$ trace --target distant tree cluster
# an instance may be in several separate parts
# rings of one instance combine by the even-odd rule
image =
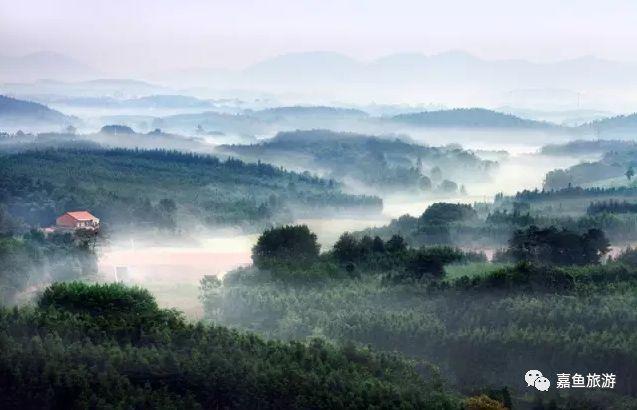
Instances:
[[[437,287],[443,289],[449,288],[467,291],[476,291],[485,292],[502,291],[514,293],[536,292],[561,293],[567,293],[573,290],[575,286],[575,279],[569,272],[545,265],[541,266],[534,265],[526,262],[522,262],[510,267],[506,267],[487,274],[483,276],[475,276],[473,277],[463,276],[451,282],[451,285],[444,283]]]
[[[134,135],[135,131],[131,128],[127,126],[121,125],[106,125],[101,128],[100,132],[103,133],[112,134],[119,135],[117,134]]]
[[[564,199],[576,199],[588,197],[615,196],[637,197],[637,187],[612,187],[608,188],[594,187],[590,188],[574,187],[569,187],[555,190],[523,190],[515,195],[516,200],[528,202]]]
[[[536,219],[528,213],[510,212],[506,210],[495,210],[489,214],[486,219],[486,224],[508,224],[518,226],[528,226],[536,223]]]
[[[456,248],[444,246],[425,247],[417,249],[410,248],[400,235],[393,235],[387,242],[377,236],[373,238],[369,236],[358,237],[347,232],[341,235],[330,251],[320,255],[316,235],[310,231],[306,225],[299,226],[285,226],[266,230],[259,238],[252,251],[253,264],[259,269],[267,270],[275,277],[284,281],[298,281],[300,271],[308,281],[307,272],[323,272],[322,278],[339,277],[338,271],[345,271],[342,277],[359,276],[365,272],[393,271],[395,280],[411,279],[418,280],[440,279],[444,274],[444,266],[454,262],[467,262],[486,261],[485,254],[462,251]]]
[[[587,215],[593,215],[605,213],[617,214],[632,213],[637,213],[637,203],[624,201],[609,200],[609,201],[592,202],[587,209]]]
[[[610,244],[603,231],[596,229],[590,229],[582,234],[572,231],[555,227],[541,228],[531,226],[526,229],[516,231],[510,240],[507,255],[518,261],[527,261],[537,264],[568,265],[581,265],[596,264],[600,262],[600,258],[610,250]]]
[[[346,232],[340,236],[338,240],[334,245],[332,251],[333,256],[341,263],[361,262],[373,255],[382,255],[386,254],[395,255],[405,252],[407,249],[407,245],[404,239],[399,235],[393,235],[388,241],[384,241],[376,235],[373,239],[369,236],[364,236],[359,239],[353,235]]]

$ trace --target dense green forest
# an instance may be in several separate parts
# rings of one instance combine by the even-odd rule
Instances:
[[[319,339],[304,343],[267,341],[258,336],[221,327],[189,323],[178,312],[159,308],[148,291],[138,288],[127,288],[119,284],[89,285],[74,282],[53,285],[45,290],[35,306],[10,309],[0,308],[0,407],[4,409],[47,408],[187,408],[296,409],[300,408],[331,409],[342,408],[461,409],[461,400],[444,391],[435,368],[421,361],[409,362],[393,354],[377,352],[351,344],[336,346]]]
[[[202,295],[208,318],[214,322],[260,333],[269,338],[288,340],[308,340],[318,337],[337,342],[352,341],[386,351],[397,351],[411,358],[428,361],[440,367],[442,376],[465,396],[506,389],[514,408],[559,408],[578,409],[633,408],[636,404],[637,341],[634,330],[637,320],[637,268],[635,251],[629,250],[610,262],[600,265],[608,245],[602,232],[581,234],[570,231],[519,230],[509,243],[510,263],[486,263],[483,256],[443,247],[411,248],[397,235],[387,241],[369,237],[358,239],[345,233],[332,249],[319,254],[313,245],[316,237],[304,227],[286,227],[264,233],[253,251],[255,266],[239,269],[226,275],[221,281],[211,276],[202,281]],[[542,369],[546,374],[608,372],[617,373],[617,388],[581,391],[555,390],[543,397],[543,406],[527,387],[521,375],[530,368]],[[289,243],[305,243],[302,260],[290,259],[285,255]],[[591,250],[586,260],[578,260],[583,247]],[[562,259],[550,259],[537,252],[552,252]],[[536,248],[520,247],[523,242],[533,240]],[[554,248],[556,241],[570,244]],[[263,254],[271,255],[264,264]]]
[[[637,34],[637,1],[606,1],[256,1],[156,1],[0,0],[0,410],[637,410]]]
[[[321,130],[285,132],[258,144],[221,146],[222,159],[200,152],[202,140],[163,133],[160,129],[141,134],[124,125],[106,125],[96,134],[75,135],[75,130],[44,134],[3,134],[0,141],[0,291],[0,408],[317,408],[572,409],[637,408],[637,338],[637,250],[610,247],[637,239],[637,188],[632,186],[634,153],[630,145],[616,142],[572,145],[583,153],[605,152],[599,161],[548,173],[544,190],[523,191],[509,197],[498,193],[492,203],[434,203],[418,216],[404,215],[385,226],[344,233],[328,248],[321,249],[318,238],[306,225],[288,225],[298,218],[376,213],[383,208],[378,197],[343,193],[354,187],[365,192],[407,191],[437,195],[463,192],[460,183],[486,182],[497,165],[457,146],[428,147],[407,140]],[[143,232],[160,229],[172,234],[204,227],[231,226],[262,232],[252,250],[252,265],[229,272],[222,279],[206,275],[200,285],[205,321],[191,323],[179,311],[161,309],[148,291],[119,284],[89,284],[98,281],[96,249],[108,243],[87,232],[45,234],[35,228],[51,225],[60,213],[84,208],[101,217],[105,234],[132,227]],[[533,367],[553,376],[558,373],[616,373],[616,388],[573,392],[554,389],[542,395],[526,387],[522,375]],[[258,113],[262,123],[291,121],[314,114],[367,118],[363,112],[291,107]],[[587,189],[576,185],[616,177],[626,186]],[[141,147],[163,145],[192,152],[104,147],[127,142]],[[502,128],[516,119],[498,116],[489,119]]]
[[[347,195],[340,191],[339,184],[332,180],[321,179],[307,173],[299,174],[261,163],[250,164],[235,159],[221,160],[215,157],[161,150],[86,149],[57,149],[35,150],[0,156],[0,202],[6,204],[9,213],[32,226],[46,226],[54,223],[55,217],[68,210],[87,209],[102,219],[106,228],[118,225],[122,227],[178,229],[187,226],[191,228],[208,225],[233,225],[253,228],[275,222],[284,222],[308,212],[314,215],[337,212],[378,212],[383,204],[377,197]]]
[[[421,191],[439,191],[443,193],[457,193],[462,183],[488,180],[491,172],[498,166],[495,162],[482,160],[472,153],[454,146],[444,147],[432,147],[420,145],[398,138],[382,138],[360,134],[341,133],[325,130],[281,132],[270,140],[253,145],[228,145],[220,147],[220,152],[238,156],[250,160],[261,160],[290,167],[316,170],[340,181],[356,181],[370,187],[398,190]]]

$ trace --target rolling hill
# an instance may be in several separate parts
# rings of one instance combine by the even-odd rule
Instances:
[[[71,125],[77,122],[77,118],[68,116],[58,111],[50,109],[46,106],[41,104],[0,95],[0,130],[9,130],[17,128],[22,128],[25,130],[44,127],[59,127]]]
[[[593,134],[600,138],[634,138],[637,134],[637,113],[634,113],[626,115],[621,115],[590,122],[579,127],[582,130]]]
[[[313,171],[345,183],[362,191],[370,193],[387,192],[388,190],[417,192],[424,191],[438,191],[441,186],[453,191],[459,190],[456,183],[467,183],[488,180],[490,171],[497,167],[497,163],[480,159],[472,153],[455,147],[431,147],[416,144],[404,139],[379,137],[370,135],[315,129],[303,131],[279,132],[274,138],[257,144],[245,145],[223,145],[218,148],[219,152],[251,161],[261,160],[293,169]]]
[[[550,123],[524,119],[513,115],[480,108],[467,108],[449,110],[429,111],[417,113],[402,114],[391,117],[390,121],[425,127],[451,127],[466,128],[470,127],[485,128],[515,128],[528,129],[549,130],[561,128],[559,126]]]

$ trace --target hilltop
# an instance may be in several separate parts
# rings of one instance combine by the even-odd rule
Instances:
[[[545,122],[525,119],[513,115],[485,109],[481,108],[457,108],[459,109],[431,111],[396,115],[390,118],[391,121],[426,127],[454,127],[467,128],[471,127],[478,128],[512,128],[527,129],[548,130],[559,129],[557,125]]]

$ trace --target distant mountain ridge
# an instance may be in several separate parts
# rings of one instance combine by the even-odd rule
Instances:
[[[559,126],[551,123],[529,120],[503,113],[484,109],[463,109],[432,111],[425,111],[417,113],[383,117],[373,116],[362,110],[358,109],[322,106],[286,106],[253,111],[247,110],[237,113],[218,112],[213,109],[204,111],[163,116],[125,115],[112,116],[107,120],[140,129],[150,127],[188,135],[208,133],[212,132],[248,136],[267,136],[283,131],[318,129],[330,129],[334,131],[369,132],[379,128],[385,133],[410,133],[404,127],[431,128],[469,128],[555,132],[577,132],[573,129]]]
[[[0,85],[3,92],[22,97],[29,96],[34,96],[47,98],[96,97],[102,98],[107,97],[113,97],[119,99],[136,98],[153,95],[166,94],[167,88],[139,80],[127,79],[99,78],[85,81],[40,80],[33,82],[9,82]]]
[[[579,125],[563,124],[559,125],[554,122],[534,119],[509,113],[506,107],[501,111],[482,108],[439,109],[382,116],[371,114],[362,109],[345,106],[315,105],[287,105],[255,110],[237,108],[235,113],[217,109],[217,100],[202,99],[186,95],[157,93],[162,87],[141,81],[120,79],[99,79],[81,82],[67,83],[56,81],[40,81],[34,84],[42,87],[44,94],[27,98],[15,98],[0,95],[0,116],[6,131],[7,126],[49,125],[57,128],[45,129],[39,127],[38,131],[59,130],[59,126],[76,123],[79,119],[63,114],[66,104],[85,105],[89,107],[156,109],[189,108],[190,112],[171,115],[147,113],[138,115],[139,121],[146,121],[151,129],[167,127],[172,132],[181,133],[185,129],[196,130],[200,124],[205,132],[217,132],[238,133],[242,135],[275,133],[279,131],[299,129],[326,128],[347,131],[348,125],[353,125],[352,131],[369,128],[380,124],[393,124],[427,128],[478,128],[535,130],[553,132],[565,132],[582,137],[591,136],[602,138],[637,138],[637,113],[602,118]],[[77,96],[64,97],[55,93],[59,87],[73,86]],[[119,93],[122,88],[132,87],[143,96],[133,98]],[[116,120],[135,127],[140,126],[133,121],[135,116],[122,115]],[[2,88],[11,90],[20,89],[21,84],[9,84]],[[95,90],[87,94],[86,87]],[[58,109],[51,109],[48,104]],[[599,117],[602,113],[594,112]]]
[[[77,118],[71,117],[50,108],[42,104],[13,98],[6,96],[0,95],[0,130],[8,128],[19,127],[24,127],[28,129],[31,126],[51,126],[58,127],[72,124],[77,122]]]
[[[182,95],[175,95],[161,94],[159,95],[151,95],[123,101],[122,104],[126,106],[155,107],[169,108],[174,107],[186,107],[209,108],[214,107],[214,104],[210,101]]]
[[[46,51],[16,57],[0,56],[0,82],[23,81],[33,81],[41,79],[73,80],[94,78],[99,75],[99,72],[88,66],[72,58],[62,54]]]
[[[570,110],[584,106],[598,110],[622,112],[637,106],[637,63],[612,61],[590,56],[551,62],[535,62],[519,59],[488,60],[462,51],[451,51],[437,54],[405,53],[386,55],[371,61],[361,61],[339,53],[326,51],[284,54],[263,60],[242,69],[184,68],[177,72],[131,73],[134,77],[150,79],[166,86],[171,84],[175,89],[222,90],[230,97],[267,95],[274,98],[295,96],[296,102],[325,104],[331,101],[395,103],[406,102],[413,104],[421,102],[451,106],[512,106],[542,110],[553,109]],[[32,81],[45,78],[66,81],[79,81],[105,77],[109,73],[100,73],[73,59],[59,54],[46,52],[22,57],[0,57],[0,83]],[[175,93],[170,91],[126,89],[129,98],[153,94]],[[550,99],[541,92],[559,87],[563,92]],[[5,88],[3,92],[17,95],[29,95]]]
[[[551,123],[525,119],[513,115],[485,109],[481,108],[460,108],[456,109],[432,111],[427,111],[416,113],[402,114],[390,117],[391,121],[409,124],[414,126],[435,127],[459,127],[463,128],[467,127],[482,128],[510,128],[541,129],[546,130],[559,128],[559,126]]]
[[[294,95],[298,102],[324,104],[330,101],[393,103],[426,103],[450,106],[512,106],[542,110],[554,109],[571,110],[584,106],[598,110],[620,112],[637,105],[637,94],[625,90],[637,90],[637,63],[606,60],[591,56],[550,62],[535,62],[519,59],[488,60],[462,51],[453,51],[430,55],[419,53],[406,53],[386,55],[371,61],[362,61],[337,52],[317,51],[284,54],[266,59],[238,70],[200,69],[190,77],[175,73],[156,76],[157,81],[164,81],[181,88],[185,79],[191,87],[204,86],[254,92],[280,97]],[[552,90],[557,87],[563,91],[556,97],[547,98],[546,90]]]
[[[335,52],[312,52],[290,53],[267,59],[246,68],[243,73],[252,78],[277,82],[302,81],[342,80],[347,81],[388,81],[407,82],[418,81],[433,84],[450,81],[465,83],[469,82],[496,81],[508,87],[522,83],[536,87],[553,87],[556,83],[563,87],[590,84],[592,80],[609,84],[626,84],[637,85],[637,79],[632,74],[637,67],[636,63],[617,62],[589,56],[547,63],[537,63],[518,59],[486,60],[462,51],[452,51],[430,55],[414,53],[391,54],[369,62],[363,62]]]

